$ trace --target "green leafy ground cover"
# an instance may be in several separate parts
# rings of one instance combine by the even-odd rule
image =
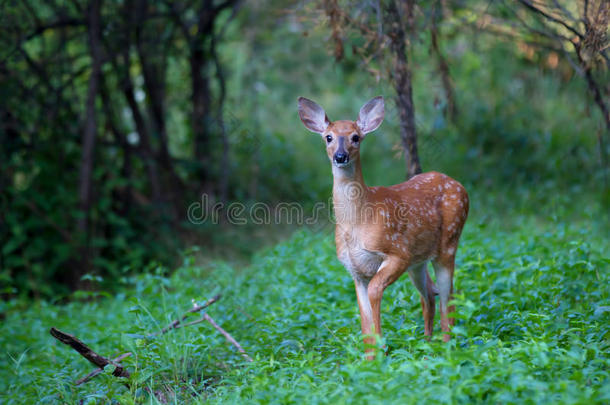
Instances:
[[[288,240],[257,254],[249,266],[241,268],[223,261],[201,266],[195,258],[204,252],[186,251],[183,264],[172,274],[153,266],[146,274],[116,279],[122,286],[116,294],[77,294],[71,303],[62,304],[40,301],[26,305],[21,301],[3,302],[1,310],[6,315],[0,327],[0,403],[8,403],[125,403],[240,403],[247,402],[270,403],[420,403],[427,400],[437,403],[608,403],[610,399],[610,302],[608,241],[602,217],[592,214],[580,221],[558,218],[546,208],[535,214],[505,212],[500,221],[481,216],[475,203],[458,255],[455,338],[448,344],[441,343],[437,321],[434,340],[425,342],[419,299],[406,276],[388,289],[383,299],[382,320],[388,353],[371,362],[363,360],[355,295],[350,277],[335,258],[332,227],[299,230]],[[129,351],[135,354],[124,362],[133,373],[129,390],[109,372],[77,388],[72,382],[93,369],[71,349],[54,341],[48,332],[51,325],[74,334],[107,357]],[[183,314],[193,301],[201,302],[220,292],[224,297],[207,312],[242,344],[255,361],[247,364],[208,323],[201,323],[151,339],[146,336]]]

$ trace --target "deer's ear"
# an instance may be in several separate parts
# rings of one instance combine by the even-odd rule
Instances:
[[[323,108],[314,102],[304,97],[299,97],[298,102],[298,110],[299,116],[305,127],[311,131],[316,133],[323,134],[330,122]]]
[[[384,118],[384,100],[382,96],[377,96],[366,103],[360,110],[356,123],[364,135],[375,130],[380,126]]]

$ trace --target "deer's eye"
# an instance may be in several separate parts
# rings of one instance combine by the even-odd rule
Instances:
[[[353,143],[355,143],[359,142],[360,138],[358,135],[353,135],[351,139]]]
[[[333,139],[331,135],[327,135],[326,138],[327,143],[333,142],[332,141]]]

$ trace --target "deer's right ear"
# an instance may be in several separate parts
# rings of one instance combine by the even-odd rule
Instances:
[[[299,97],[298,102],[298,110],[299,116],[305,127],[311,131],[316,133],[323,134],[330,122],[323,108],[314,102],[304,97]]]

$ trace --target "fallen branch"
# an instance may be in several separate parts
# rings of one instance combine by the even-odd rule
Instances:
[[[173,321],[159,332],[162,334],[166,333],[170,330],[193,325],[198,324],[204,321],[208,322],[218,331],[233,345],[237,348],[238,351],[247,361],[252,362],[252,358],[248,355],[238,342],[226,331],[221,327],[206,313],[203,314],[201,318],[182,325],[182,323],[188,316],[188,314],[202,311],[204,309],[220,299],[221,295],[217,295],[202,305],[196,305],[187,311],[185,315],[180,319]]]
[[[98,354],[77,338],[53,327],[50,330],[50,334],[58,340],[63,343],[70,346],[90,362],[99,368],[103,370],[107,365],[111,364],[116,367],[112,374],[116,377],[124,377],[128,378],[130,374],[123,366]]]
[[[89,381],[104,371],[102,368],[97,368],[85,376],[81,378],[75,382],[75,385],[80,385]],[[121,355],[111,360],[112,363],[118,363],[124,359],[132,355],[131,354],[130,352]]]
[[[192,308],[187,311],[185,315],[181,318],[173,321],[159,332],[152,335],[167,333],[169,330],[179,328],[181,323],[188,317],[188,314],[192,313],[199,312],[204,309],[216,302],[221,298],[221,295],[219,294],[210,299],[202,305],[196,305]],[[187,326],[191,324],[189,324],[182,326]]]
[[[86,359],[97,367],[97,368],[75,382],[75,385],[80,385],[89,381],[103,372],[105,367],[110,364],[114,365],[115,369],[111,374],[116,377],[124,377],[128,378],[130,374],[119,362],[133,354],[125,353],[111,360],[98,354],[76,337],[52,327],[50,330],[51,335],[61,342],[71,347]],[[149,336],[155,336],[160,334],[164,334],[171,330],[193,325],[207,321],[230,342],[245,359],[249,362],[253,361],[237,341],[226,331],[221,327],[205,312],[201,318],[187,323],[183,323],[187,318],[189,314],[199,312],[221,299],[221,295],[217,295],[201,305],[195,305],[191,308],[179,319],[173,321],[167,326],[160,331]]]
[[[208,322],[216,329],[232,344],[236,347],[238,351],[247,361],[252,362],[252,358],[248,355],[237,341],[227,332],[221,327],[205,312],[202,319]],[[195,322],[191,322],[192,325]]]

